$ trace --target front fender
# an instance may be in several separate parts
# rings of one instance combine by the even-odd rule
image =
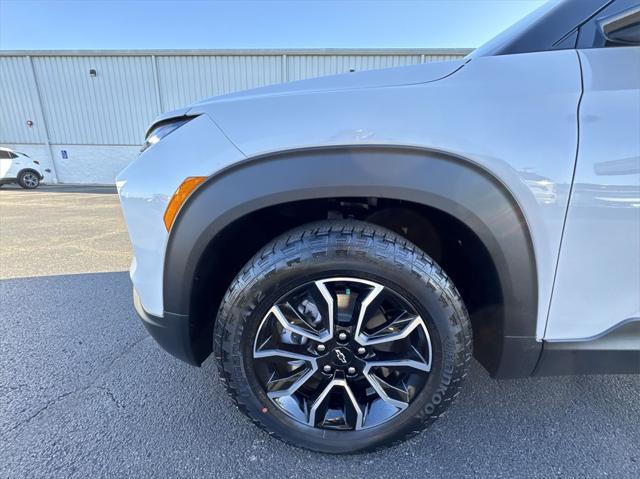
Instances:
[[[374,197],[409,201],[438,209],[453,216],[471,229],[482,242],[493,260],[498,274],[504,302],[500,322],[500,345],[503,358],[491,373],[497,376],[524,376],[531,373],[538,358],[540,346],[535,340],[538,305],[537,275],[534,250],[526,221],[517,203],[507,189],[488,172],[464,159],[434,151],[413,148],[355,146],[300,150],[253,158],[237,164],[209,178],[188,200],[182,208],[172,228],[166,249],[163,284],[165,312],[189,318],[191,297],[199,261],[208,245],[232,223],[246,215],[264,208],[293,201],[333,197]],[[190,318],[190,328],[197,318]]]

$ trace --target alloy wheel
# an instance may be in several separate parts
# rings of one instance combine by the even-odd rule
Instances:
[[[26,172],[22,177],[23,184],[28,188],[33,189],[31,188],[35,188],[38,186],[39,180],[35,174],[31,172]]]
[[[253,368],[265,394],[276,407],[298,422],[316,428],[339,430],[358,430],[376,426],[394,418],[408,407],[427,383],[432,361],[432,345],[426,323],[408,299],[392,289],[375,282],[358,278],[333,277],[309,282],[290,290],[271,306],[259,325],[253,347]]]

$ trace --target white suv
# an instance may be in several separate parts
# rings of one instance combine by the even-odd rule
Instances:
[[[37,188],[44,177],[39,161],[33,160],[27,155],[4,147],[0,147],[0,185],[12,183],[18,183],[22,188],[29,189]]]
[[[119,174],[117,184],[135,255],[131,270],[136,308],[151,334],[169,353],[198,366],[213,352],[218,360],[221,378],[240,409],[271,434],[297,446],[336,454],[368,450],[402,441],[437,419],[458,395],[473,355],[497,379],[561,373],[640,373],[640,9],[636,0],[570,0],[545,6],[463,60],[344,75],[278,85],[206,100],[164,115],[150,126],[140,157]]]

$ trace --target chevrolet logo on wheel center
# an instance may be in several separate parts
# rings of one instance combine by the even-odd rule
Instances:
[[[341,350],[337,349],[334,352],[338,359],[338,360],[344,364],[345,364],[348,362],[346,357],[344,353]]]

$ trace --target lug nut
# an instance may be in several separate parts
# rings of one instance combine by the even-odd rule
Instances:
[[[319,344],[316,349],[317,351],[321,353],[325,351],[326,350],[326,346],[323,344]]]
[[[357,350],[357,354],[360,355],[364,355],[366,352],[366,348],[362,347],[359,347]]]
[[[352,375],[356,373],[356,371],[355,367],[349,367],[347,370],[348,374]]]
[[[345,341],[347,338],[347,334],[344,332],[340,332],[338,336],[338,339],[341,341]]]
[[[326,373],[332,372],[331,371],[331,367],[330,365],[326,365],[323,367],[323,371]]]

